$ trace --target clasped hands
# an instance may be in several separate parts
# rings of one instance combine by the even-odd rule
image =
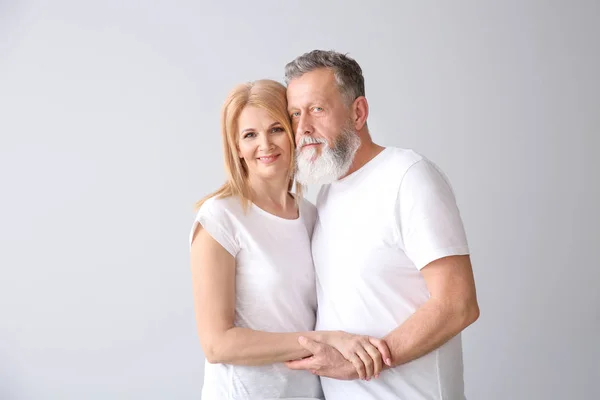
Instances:
[[[385,366],[391,367],[391,353],[387,344],[384,340],[368,336],[351,334],[339,331],[326,331],[324,332],[314,332],[317,336],[313,339],[303,336],[299,337],[299,344],[312,353],[312,356],[297,360],[289,361],[285,363],[288,368],[296,370],[307,370],[317,375],[342,380],[351,380],[359,378],[365,380],[369,380],[373,377],[377,378]]]

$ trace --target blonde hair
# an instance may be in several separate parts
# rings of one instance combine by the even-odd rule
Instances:
[[[195,204],[195,210],[199,209],[205,201],[213,197],[222,198],[233,196],[239,197],[242,202],[242,207],[246,210],[251,200],[251,195],[248,180],[248,170],[244,160],[238,157],[237,149],[238,139],[238,118],[244,108],[250,106],[259,107],[265,110],[278,122],[282,125],[290,141],[290,161],[288,173],[289,177],[288,191],[292,189],[294,182],[295,160],[295,143],[291,125],[287,110],[286,88],[280,83],[272,80],[264,79],[237,85],[229,94],[223,105],[221,112],[221,130],[225,168],[227,175],[227,182],[216,191],[203,198]],[[297,202],[302,195],[302,187],[296,182],[295,198]]]

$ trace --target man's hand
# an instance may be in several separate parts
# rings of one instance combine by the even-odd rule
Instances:
[[[391,354],[386,342],[384,340],[363,335],[358,335],[340,331],[325,331],[321,333],[321,339],[317,338],[318,341],[333,347],[343,355],[345,359],[353,364],[361,379],[369,379],[372,377],[378,377],[385,365],[391,366]]]
[[[298,341],[305,348],[313,354],[312,356],[305,358],[301,360],[291,361],[285,363],[288,368],[295,370],[308,370],[317,375],[342,380],[351,380],[359,378],[358,372],[352,363],[346,360],[342,354],[334,348],[328,345],[314,341],[305,337],[300,337]]]

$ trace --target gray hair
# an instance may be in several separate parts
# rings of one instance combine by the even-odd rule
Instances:
[[[347,105],[349,105],[357,98],[365,95],[364,78],[362,74],[362,70],[358,63],[353,59],[344,54],[333,51],[314,50],[298,57],[285,66],[285,81],[287,85],[292,79],[297,78],[308,72],[321,68],[328,68],[333,70],[338,88]]]

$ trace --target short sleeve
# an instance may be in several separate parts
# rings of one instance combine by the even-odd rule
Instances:
[[[400,185],[397,208],[399,212],[400,229],[405,252],[419,270],[433,261],[448,256],[470,254],[463,224],[453,191],[450,184],[443,173],[432,163],[425,158],[413,164],[406,172]]]
[[[215,202],[215,199],[208,199],[201,207],[198,211],[191,231],[189,240],[191,245],[194,234],[199,224],[228,252],[235,257],[239,250],[239,245],[237,244],[234,225],[231,214],[230,216],[222,205]]]

